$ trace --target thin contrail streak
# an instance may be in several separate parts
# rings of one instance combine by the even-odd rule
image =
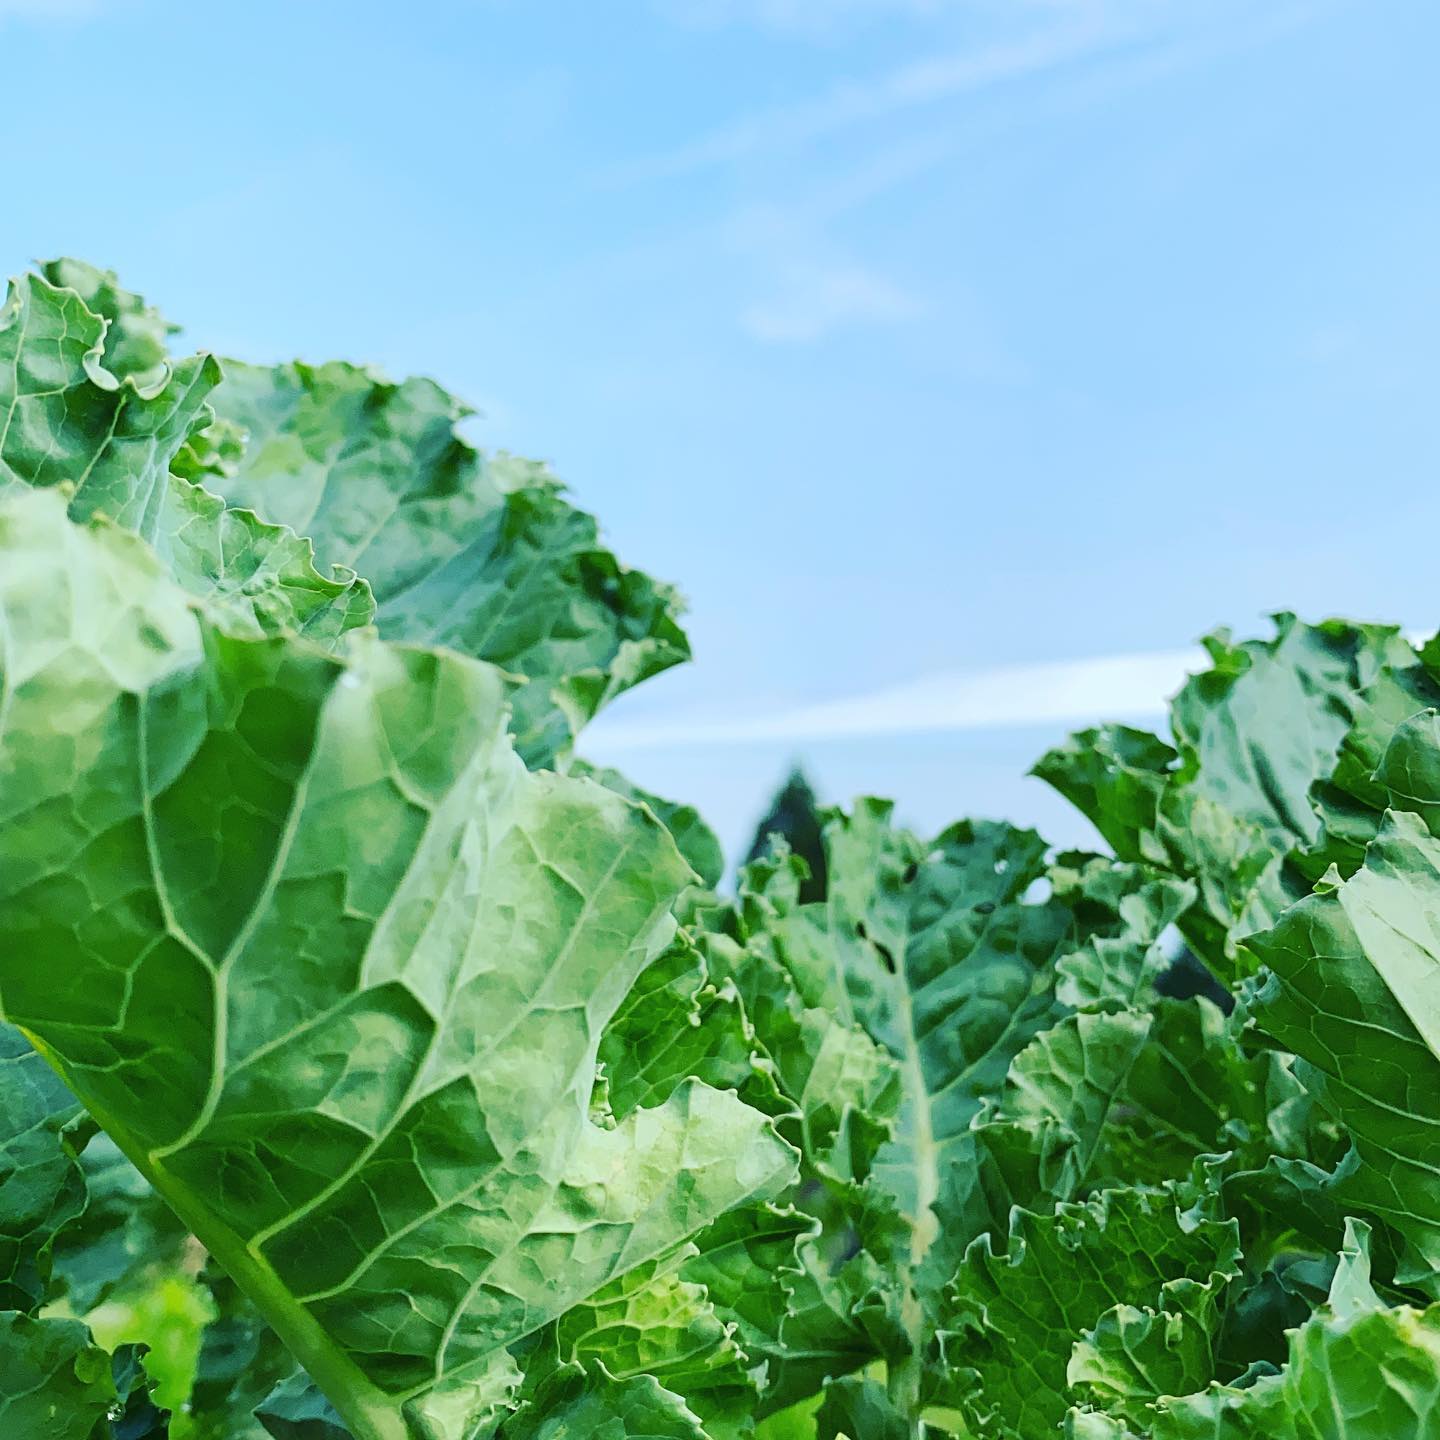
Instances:
[[[645,749],[674,745],[743,743],[757,741],[807,741],[1054,724],[1085,725],[1107,720],[1153,720],[1163,717],[1167,700],[1191,672],[1208,667],[1208,655],[1198,647],[1059,662],[1006,666],[971,672],[945,672],[846,698],[763,713],[737,713],[733,719],[669,717],[647,722],[600,719],[588,733],[605,751]]]

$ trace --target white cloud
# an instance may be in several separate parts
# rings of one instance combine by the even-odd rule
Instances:
[[[913,318],[920,309],[912,297],[886,277],[858,263],[815,263],[787,265],[779,276],[776,290],[768,297],[743,308],[740,319],[742,328],[756,339],[771,343],[804,343],[816,341],[837,330],[859,324],[894,323]]]
[[[1032,725],[1084,726],[1112,722],[1155,722],[1166,717],[1169,700],[1192,674],[1210,669],[1212,662],[1204,648],[1130,653],[1072,661],[1009,665],[971,672],[942,671],[906,683],[835,700],[756,714],[754,705],[737,706],[730,716],[680,715],[644,722],[628,722],[603,714],[586,732],[587,753],[597,760],[612,753],[687,745],[718,745],[759,741],[802,742],[1010,728]],[[1410,630],[1405,637],[1417,647],[1429,641],[1430,632]]]
[[[1085,725],[1110,720],[1155,720],[1165,714],[1165,703],[1191,673],[1209,664],[1205,651],[1194,648],[1093,658],[1077,661],[1005,666],[977,672],[944,672],[857,696],[757,715],[746,709],[727,720],[680,716],[648,723],[627,723],[602,717],[586,732],[590,751],[607,753],[675,745],[819,740],[988,729],[1041,724]]]

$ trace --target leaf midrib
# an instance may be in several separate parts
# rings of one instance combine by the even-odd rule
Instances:
[[[110,1111],[87,1101],[89,1113],[207,1250],[257,1306],[283,1343],[340,1413],[355,1440],[415,1440],[396,1399],[382,1392],[336,1347],[272,1269],[176,1177],[153,1160],[146,1147]],[[19,1026],[34,1048],[70,1083],[65,1067],[40,1037]]]

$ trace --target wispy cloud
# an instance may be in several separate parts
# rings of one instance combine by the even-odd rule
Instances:
[[[1332,0],[1279,0],[1260,8],[1250,0],[1209,0],[1199,7],[1188,0],[938,0],[928,4],[923,0],[659,0],[682,10],[756,19],[907,11],[935,16],[986,15],[992,23],[966,30],[997,37],[925,56],[869,76],[845,80],[808,97],[749,112],[677,146],[613,167],[597,177],[601,183],[622,185],[672,179],[762,156],[793,150],[908,112],[1038,77],[1115,61],[1158,61],[1162,71],[1286,32],[1310,19]]]
[[[803,343],[817,341],[835,331],[859,324],[890,324],[910,319],[920,311],[917,301],[883,275],[859,263],[812,263],[789,264],[776,278],[776,288],[769,296],[745,306],[740,315],[741,327],[754,338],[768,343]]]
[[[757,713],[754,705],[739,706],[728,716],[680,714],[634,723],[603,714],[587,731],[587,751],[595,755],[672,746],[737,744],[759,741],[805,742],[1053,725],[1080,726],[1112,722],[1154,722],[1165,717],[1169,700],[1191,675],[1211,668],[1211,657],[1199,647],[1140,652],[1059,662],[1008,665],[983,670],[938,672],[913,681],[824,702]],[[1405,637],[1416,647],[1428,642],[1431,631],[1408,630]]]
[[[732,719],[676,716],[666,720],[630,724],[602,717],[587,733],[593,751],[605,753],[679,745],[706,745],[769,741],[799,742],[1052,724],[1081,725],[1110,720],[1154,720],[1165,714],[1165,703],[1190,673],[1209,664],[1204,650],[1194,648],[1131,654],[1052,663],[1007,666],[976,672],[944,672],[860,695],[758,715],[737,713]]]
[[[752,113],[695,140],[612,171],[605,178],[614,183],[634,183],[672,178],[745,158],[749,155],[799,147],[861,124],[1024,77],[1033,76],[1081,59],[1120,37],[1097,13],[1086,10],[1019,40],[913,61],[868,79],[843,83],[815,97]]]
[[[766,343],[804,343],[856,324],[895,324],[935,309],[893,259],[856,255],[842,218],[926,177],[971,150],[995,143],[1018,121],[1057,117],[1121,86],[1148,83],[1234,48],[1261,42],[1306,21],[1331,0],[1280,0],[1258,17],[1245,0],[1214,0],[1201,13],[1183,0],[946,0],[934,13],[988,14],[1010,38],[915,60],[780,106],[753,111],[668,151],[640,158],[596,177],[600,184],[661,182],[703,172],[729,170],[746,188],[754,178],[772,198],[743,204],[709,227],[753,272],[737,314],[741,330]],[[996,336],[977,302],[972,333],[960,326],[976,375],[1010,381],[1026,372]],[[738,17],[820,8],[821,0],[694,0],[710,14]],[[1025,90],[1023,106],[971,108],[943,103],[1040,76],[1048,83]],[[834,0],[840,7],[904,5],[906,0]],[[790,182],[782,195],[773,193],[776,158]],[[752,157],[765,162],[749,171],[743,162]],[[953,276],[947,304],[956,304]]]

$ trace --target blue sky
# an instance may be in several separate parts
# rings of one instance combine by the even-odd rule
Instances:
[[[1440,532],[1440,356],[1439,7],[1427,0],[504,0],[200,5],[163,0],[0,0],[7,144],[0,235],[5,270],[63,251],[113,266],[185,324],[190,342],[253,359],[348,357],[435,376],[484,410],[476,438],[551,460],[626,559],[683,585],[698,660],[619,703],[589,747],[651,785],[699,802],[735,844],[789,759],[802,756],[829,799],[886,792],[922,827],[975,811],[1036,821],[1067,843],[1086,833],[1023,769],[1072,719],[1044,695],[1073,671],[987,672],[1137,652],[1171,658],[1217,622],[1256,632],[1267,609],[1353,614],[1433,628],[1440,615],[1434,536]],[[924,731],[896,725],[913,681],[934,692],[977,672],[989,692],[1038,698],[989,710],[964,688]],[[1110,709],[1143,712],[1121,675]],[[1107,702],[1081,682],[1073,719]]]

